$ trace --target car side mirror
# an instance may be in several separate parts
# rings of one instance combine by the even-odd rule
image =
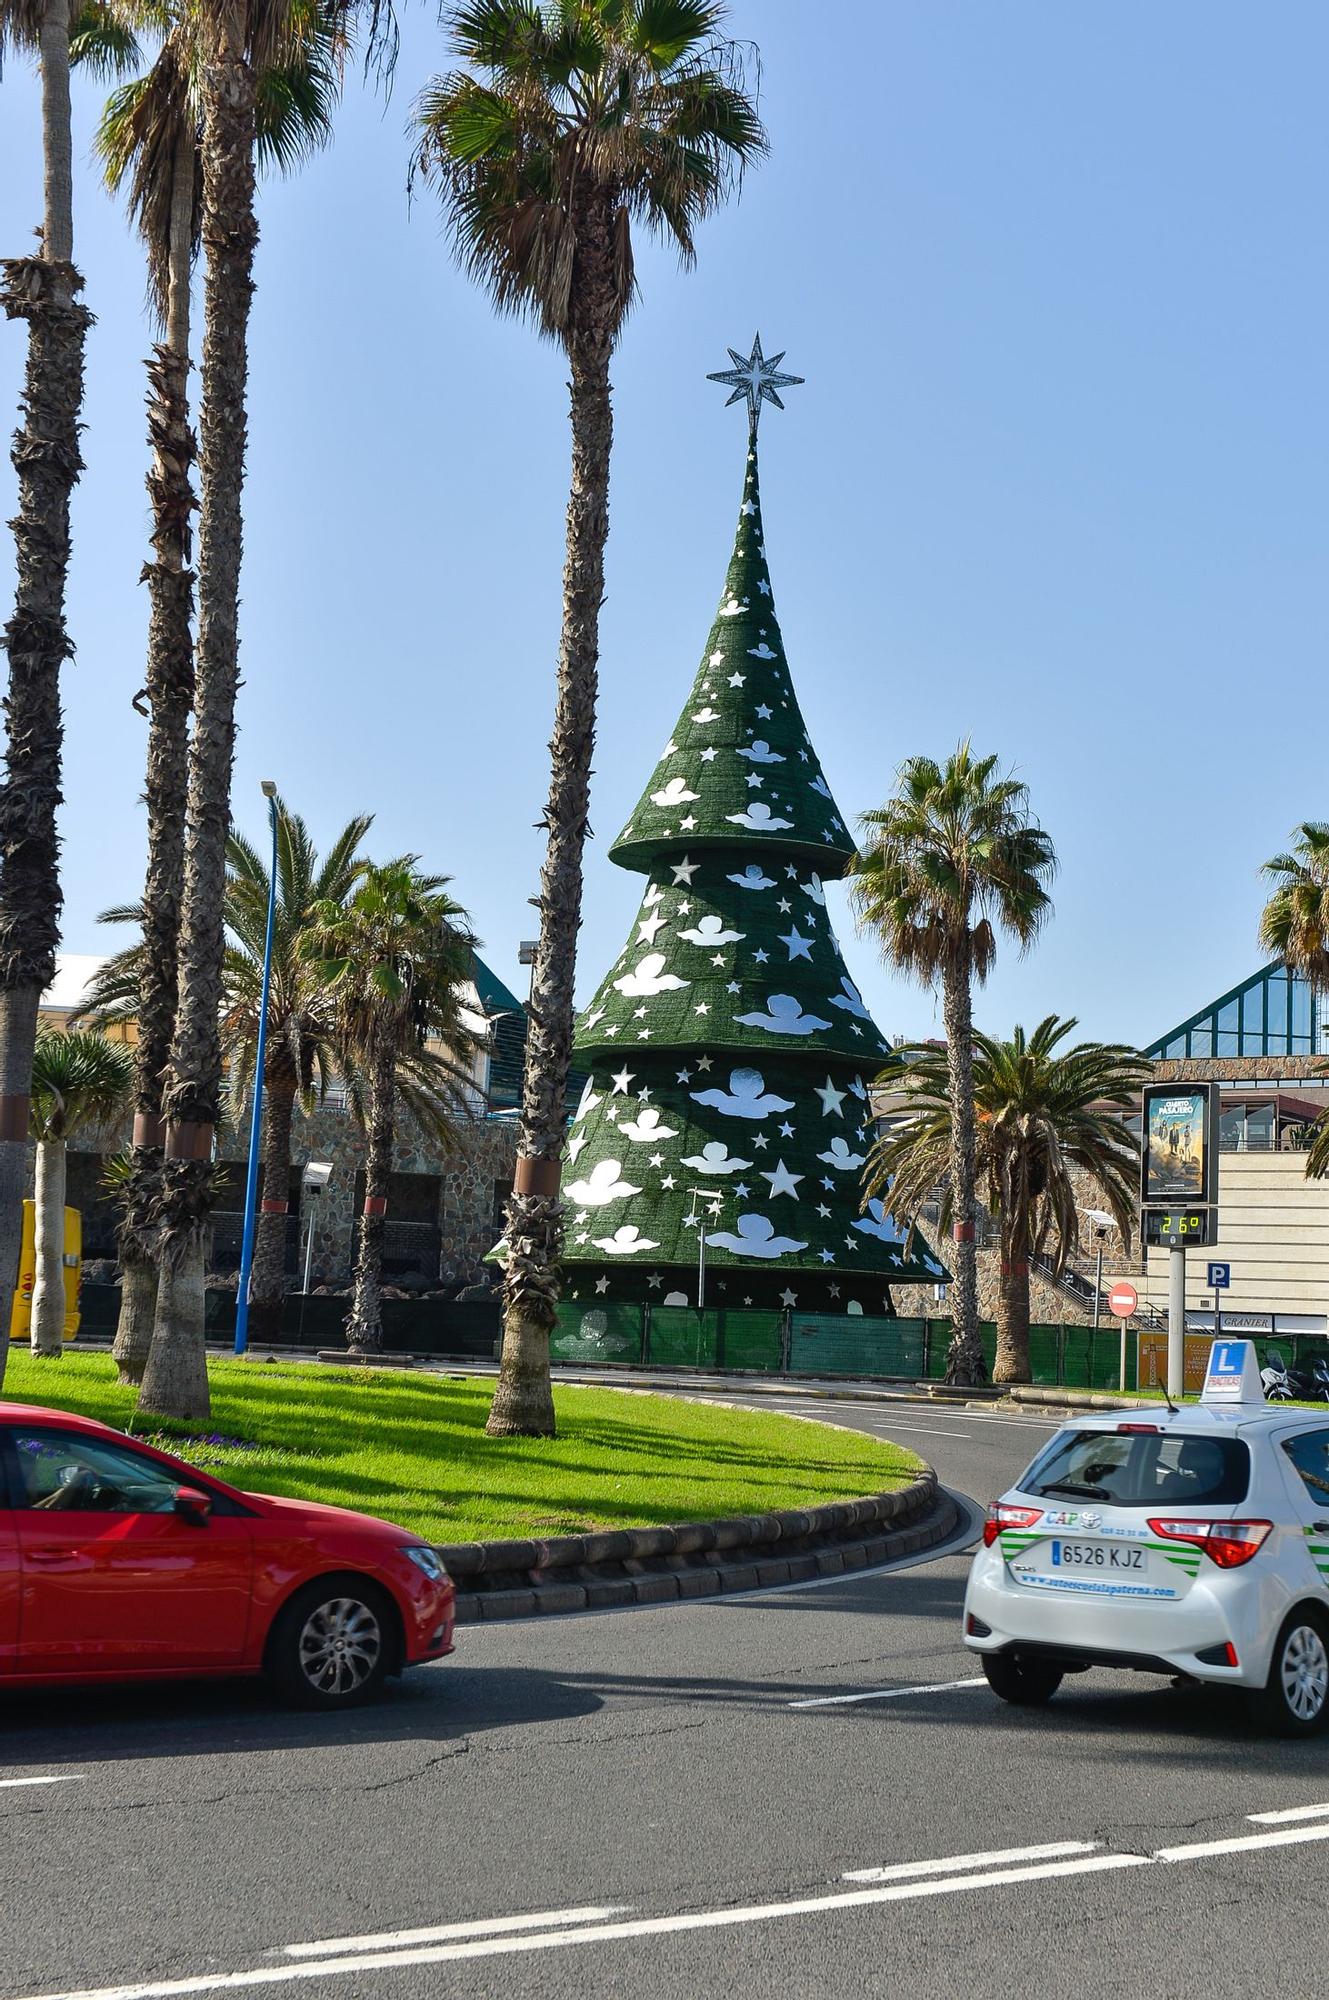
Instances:
[[[202,1491],[181,1486],[175,1492],[174,1511],[181,1520],[191,1525],[201,1527],[206,1525],[212,1510],[211,1498]]]

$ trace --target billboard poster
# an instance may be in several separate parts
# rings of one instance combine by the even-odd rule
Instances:
[[[1143,1166],[1143,1201],[1145,1205],[1175,1203],[1178,1199],[1199,1202],[1207,1201],[1210,1091],[1205,1087],[1149,1089],[1144,1093]]]

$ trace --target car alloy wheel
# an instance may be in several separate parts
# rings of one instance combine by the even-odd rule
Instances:
[[[316,1605],[305,1619],[298,1641],[299,1668],[312,1690],[321,1695],[352,1695],[372,1679],[382,1657],[383,1637],[379,1621],[371,1607],[358,1598],[338,1596]]]
[[[1288,1633],[1283,1646],[1279,1663],[1279,1675],[1284,1697],[1290,1712],[1300,1723],[1311,1724],[1319,1717],[1329,1694],[1329,1652],[1319,1631],[1309,1624],[1299,1624]]]

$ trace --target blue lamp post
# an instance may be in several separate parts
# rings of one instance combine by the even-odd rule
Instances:
[[[246,1353],[248,1345],[249,1288],[254,1249],[266,1038],[270,990],[274,929],[277,870],[278,816],[275,781],[262,781],[261,789],[268,802],[271,833],[271,848],[265,945],[255,1059],[252,1114],[247,1169],[240,1266],[238,1279],[234,1347],[237,1356]]]

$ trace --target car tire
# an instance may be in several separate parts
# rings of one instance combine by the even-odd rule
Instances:
[[[274,1621],[265,1657],[265,1671],[291,1705],[314,1709],[345,1709],[373,1699],[380,1691],[394,1660],[396,1621],[389,1599],[376,1584],[354,1575],[333,1575],[315,1581],[295,1593]]]
[[[1016,1706],[1040,1706],[1046,1704],[1057,1691],[1063,1678],[1063,1670],[1045,1659],[1023,1657],[1014,1653],[999,1653],[982,1656],[983,1671],[992,1690],[1003,1700]]]
[[[1314,1607],[1302,1606],[1292,1612],[1281,1627],[1272,1652],[1269,1676],[1265,1687],[1252,1695],[1250,1704],[1257,1720],[1267,1731],[1281,1736],[1298,1737],[1314,1735],[1329,1723],[1329,1621]]]

